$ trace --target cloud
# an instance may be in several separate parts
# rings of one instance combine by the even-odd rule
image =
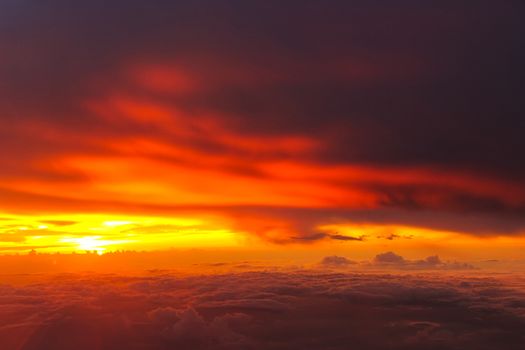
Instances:
[[[521,131],[522,115],[523,10],[519,1],[470,5],[446,0],[438,7],[405,0],[390,4],[365,1],[332,1],[326,4],[270,1],[195,2],[125,1],[108,2],[97,0],[76,4],[62,0],[49,3],[3,1],[0,5],[0,20],[3,24],[0,97],[0,149],[2,212],[110,212],[167,215],[191,209],[223,215],[233,226],[274,242],[315,241],[316,224],[353,219],[364,221],[417,222],[424,227],[441,226],[478,235],[522,234],[525,229],[525,166],[516,159],[514,150],[525,148]],[[243,216],[241,211],[264,207],[260,220]],[[334,241],[359,238],[333,234]]]
[[[405,263],[405,259],[403,257],[392,252],[387,252],[383,253],[377,254],[373,261],[378,264],[403,264]]]
[[[498,348],[520,350],[525,339],[522,330],[525,323],[525,285],[519,275],[456,274],[449,272],[436,272],[429,274],[340,273],[299,270],[287,272],[252,272],[211,275],[174,275],[167,271],[143,275],[76,274],[40,276],[38,282],[18,285],[0,285],[0,345],[7,349],[41,350],[51,348],[59,350],[75,347],[81,349],[105,348],[120,349],[140,348],[151,349],[181,348],[204,349],[347,349],[350,345],[364,349],[420,349],[439,348],[488,350]],[[278,312],[271,308],[246,306],[261,305],[263,299],[265,304],[281,305]],[[439,258],[430,258],[427,263],[440,264]]]
[[[293,240],[297,241],[312,242],[313,242],[325,239],[329,239],[341,241],[362,241],[364,240],[364,236],[356,237],[345,235],[339,234],[337,233],[333,234],[320,232],[312,234],[293,237]]]
[[[442,261],[437,255],[433,256],[429,256],[421,260],[408,260],[401,256],[391,251],[389,252],[381,253],[375,256],[372,262],[372,265],[397,268],[410,269],[433,269],[456,270],[465,270],[474,269],[474,266],[467,263],[463,263],[455,261]]]
[[[377,237],[377,238],[381,238],[392,241],[392,240],[399,239],[412,239],[415,237],[412,235],[400,235],[393,233],[389,233],[389,234],[378,236]]]
[[[326,258],[325,256],[319,264],[325,267],[336,267],[334,268],[341,267],[346,267],[349,265],[356,264],[355,262],[348,259],[344,257],[336,256],[327,256]]]
[[[229,327],[229,323],[239,319],[245,321],[247,316],[240,314],[226,314],[220,317],[216,317],[209,323],[205,321],[201,315],[196,312],[192,307],[178,312],[179,320],[169,327],[163,332],[164,337],[170,345],[184,348],[201,349],[209,349],[213,348],[224,349],[245,349],[250,346],[248,340],[243,336],[233,331]]]
[[[173,323],[177,322],[180,318],[179,315],[179,311],[171,307],[167,306],[165,307],[160,307],[155,309],[148,312],[148,317],[152,320],[161,323]]]
[[[338,234],[332,234],[334,235],[329,235],[330,238],[335,240],[350,241],[362,241],[364,240],[364,236],[359,237],[355,237]]]

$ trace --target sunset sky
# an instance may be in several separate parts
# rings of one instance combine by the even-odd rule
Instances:
[[[525,322],[525,8],[524,0],[120,0],[0,0],[0,350],[523,350]]]
[[[313,251],[326,247],[368,256],[386,248],[413,254],[422,251],[462,258],[522,258],[525,245],[525,184],[523,96],[525,50],[523,46],[523,4],[518,1],[468,3],[459,1],[329,1],[330,5],[315,1],[132,1],[107,3],[103,1],[3,1],[0,6],[0,119],[0,249],[2,253],[51,252],[178,249],[193,247],[279,250],[282,245]]]

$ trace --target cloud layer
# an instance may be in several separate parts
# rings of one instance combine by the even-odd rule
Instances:
[[[524,341],[525,301],[523,276],[498,276],[443,274],[438,273],[421,275],[327,273],[308,271],[289,272],[249,272],[236,274],[180,276],[167,273],[142,276],[75,274],[48,276],[28,285],[2,285],[0,303],[0,340],[2,348],[15,350],[70,349],[170,349],[175,347],[185,349],[345,349],[351,346],[361,349],[521,349]]]
[[[183,3],[160,1],[90,1],[79,5],[63,0],[50,2],[26,1],[3,1],[0,7],[2,57],[0,61],[0,181],[1,210],[11,212],[106,212],[170,215],[177,213],[216,213],[228,218],[232,227],[277,242],[311,237],[317,224],[336,220],[379,221],[390,214],[392,222],[434,227],[440,225],[471,234],[517,234],[525,230],[525,166],[516,151],[524,148],[523,130],[523,6],[520,1],[466,3],[455,1],[421,3],[405,0],[390,4],[366,1],[290,1],[188,1]]]

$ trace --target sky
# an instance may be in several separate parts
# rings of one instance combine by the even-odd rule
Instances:
[[[525,3],[521,0],[147,0],[0,0],[0,350],[348,350],[523,350],[525,339],[525,109]]]
[[[522,1],[395,1],[161,1],[24,1],[4,0],[0,7],[0,254],[94,251],[100,254],[118,250],[231,249],[249,254],[260,249],[275,257],[286,248],[292,256],[322,257],[328,251],[342,252],[362,260],[392,249],[413,258],[438,254],[453,259],[522,259],[525,246],[525,183],[523,93],[525,50],[522,39],[525,32]]]

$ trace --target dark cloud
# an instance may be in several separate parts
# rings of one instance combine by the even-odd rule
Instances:
[[[320,232],[318,233],[310,234],[308,235],[304,235],[293,237],[293,240],[298,241],[309,242],[313,242],[325,239],[329,239],[341,241],[362,241],[364,240],[364,236],[356,237],[346,235],[342,235],[337,233],[333,234]]]
[[[372,266],[376,266],[406,269],[432,269],[455,270],[468,270],[476,268],[468,263],[453,261],[443,261],[437,256],[429,256],[421,260],[408,260],[401,256],[393,252],[387,252],[376,255],[372,262]]]
[[[320,265],[324,267],[336,267],[334,268],[341,267],[346,267],[353,264],[357,263],[344,257],[337,256],[333,255],[335,256],[329,256],[325,257],[321,260]]]
[[[520,133],[522,102],[523,59],[525,55],[520,39],[525,29],[521,20],[524,9],[518,0],[495,5],[485,2],[474,5],[452,1],[420,5],[408,0],[391,4],[362,1],[353,2],[331,1],[325,4],[290,2],[286,4],[266,1],[217,3],[212,1],[179,3],[130,1],[110,4],[96,1],[74,6],[65,0],[42,4],[32,1],[22,3],[4,2],[2,6],[3,86],[5,117],[27,118],[44,110],[47,119],[58,118],[61,124],[71,128],[84,127],[97,131],[100,126],[78,108],[79,100],[96,95],[100,81],[133,90],[119,72],[123,65],[131,63],[176,64],[198,79],[207,79],[210,87],[184,96],[170,96],[171,101],[191,110],[204,109],[229,113],[242,120],[239,126],[247,132],[315,134],[329,143],[319,159],[340,162],[365,162],[383,164],[429,164],[476,169],[501,174],[507,178],[523,179],[524,168],[511,151],[524,147]]]
[[[374,258],[374,263],[383,264],[404,264],[405,260],[402,256],[398,255],[393,252],[387,252],[379,254]]]
[[[363,241],[365,236],[355,237],[345,235],[337,234],[336,234],[329,235],[330,238],[335,240],[348,241]]]
[[[392,241],[392,240],[399,239],[412,239],[413,237],[413,235],[399,235],[394,233],[390,233],[390,234],[383,235],[381,236],[377,236],[377,238],[381,238]]]
[[[423,3],[407,0],[390,3],[374,1],[243,1],[239,0],[170,2],[166,1],[90,1],[79,4],[61,0],[49,2],[29,1],[3,1],[0,6],[0,159],[2,186],[0,193],[12,210],[49,210],[55,206],[63,210],[150,211],[167,213],[180,210],[176,199],[165,207],[107,199],[70,198],[67,191],[52,186],[60,183],[81,186],[94,180],[89,175],[54,162],[65,155],[123,156],[107,144],[117,137],[147,138],[217,156],[224,155],[235,159],[219,166],[224,172],[265,180],[275,177],[256,166],[263,161],[313,163],[322,166],[364,165],[386,170],[424,168],[430,172],[402,184],[385,181],[326,180],[326,184],[347,191],[362,190],[374,196],[378,210],[348,210],[336,201],[320,210],[293,209],[299,202],[263,209],[293,220],[288,226],[293,229],[283,240],[313,241],[318,239],[361,240],[357,237],[309,235],[319,218],[421,223],[423,227],[442,228],[483,235],[523,233],[525,205],[525,164],[516,150],[525,149],[523,88],[525,51],[521,41],[525,31],[523,2],[517,0],[501,2],[432,1]],[[118,98],[174,109],[184,117],[164,123],[130,118],[130,112],[117,109],[114,99]],[[315,141],[315,147],[300,152],[278,146],[262,149],[277,137],[298,137]],[[139,148],[133,155],[203,169],[218,168],[216,164],[197,165],[194,155],[189,161],[175,155],[150,154]],[[257,144],[229,143],[201,125],[216,124]],[[11,188],[7,180],[44,181],[53,188],[47,192]],[[464,184],[472,181],[445,181],[446,175],[487,180],[468,189]]]
[[[276,349],[347,349],[351,346],[361,349],[510,349],[521,349],[525,340],[522,330],[525,325],[524,281],[518,276],[461,275],[438,273],[423,275],[324,273],[308,271],[290,272],[249,272],[238,274],[176,276],[167,272],[138,276],[79,274],[48,276],[33,284],[21,285],[0,285],[0,345],[6,349],[40,350],[52,348],[57,350],[74,348],[83,349],[109,348],[114,349]]]

